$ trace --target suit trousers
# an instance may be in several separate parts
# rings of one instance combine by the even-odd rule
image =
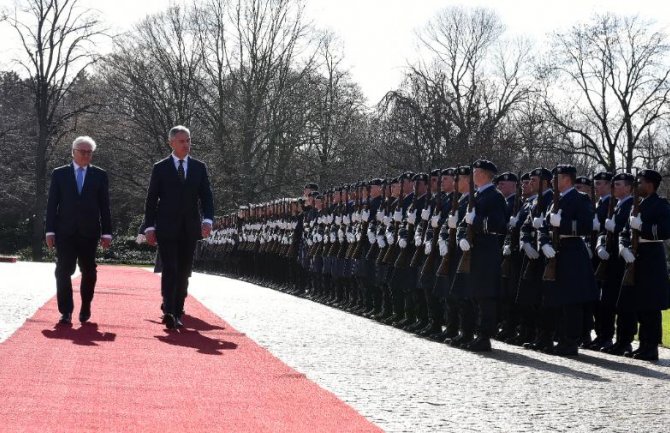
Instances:
[[[75,272],[77,261],[81,272],[80,294],[83,305],[92,302],[97,276],[95,257],[98,242],[98,238],[90,238],[74,235],[66,237],[56,234],[56,248],[57,256],[55,276],[56,276],[58,309],[61,314],[72,314],[74,308],[72,282],[71,277]]]
[[[193,239],[182,238],[180,239],[160,239],[158,245],[159,254],[162,264],[161,289],[163,300],[163,312],[172,314],[176,316],[180,316],[183,309],[188,287],[188,279],[191,274],[194,253],[197,240]]]

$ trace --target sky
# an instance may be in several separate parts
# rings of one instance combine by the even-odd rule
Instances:
[[[440,10],[449,6],[487,7],[496,11],[505,25],[510,36],[524,36],[541,43],[551,31],[565,29],[575,23],[588,20],[593,14],[608,11],[625,15],[636,15],[653,19],[670,31],[670,0],[570,0],[554,1],[530,0],[306,0],[306,15],[317,27],[329,29],[339,37],[343,46],[344,64],[350,71],[353,78],[361,87],[371,105],[379,101],[387,91],[397,87],[401,80],[407,63],[417,59],[416,33]],[[104,21],[115,31],[127,30],[148,14],[163,10],[171,4],[184,2],[173,0],[80,0],[82,5],[93,7],[99,10]],[[0,26],[0,59],[12,58],[8,53],[17,42],[4,24]],[[0,8],[11,8],[15,0],[0,0]],[[0,60],[0,68],[6,64]]]

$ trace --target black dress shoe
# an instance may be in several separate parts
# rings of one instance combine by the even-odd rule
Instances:
[[[79,315],[79,320],[82,324],[83,323],[87,322],[90,318],[91,314],[90,304],[82,304],[81,309]]]
[[[71,324],[72,320],[71,319],[71,314],[62,314],[59,320],[58,324],[63,325],[67,325]]]
[[[475,340],[468,344],[461,346],[463,348],[470,351],[477,352],[487,352],[492,350],[491,343],[489,338],[485,336],[478,336]]]
[[[560,343],[554,347],[552,352],[554,355],[567,357],[578,356],[578,344],[564,344]]]
[[[659,358],[658,353],[658,349],[657,347],[653,347],[651,348],[647,348],[644,350],[640,351],[634,355],[633,356],[634,359],[650,361],[657,361]]]
[[[454,338],[449,340],[450,341],[445,340],[445,342],[453,347],[462,347],[472,342],[474,339],[473,335],[469,334],[459,334],[458,336]]]
[[[611,346],[601,349],[601,352],[613,355],[622,356],[628,352],[632,352],[632,347],[630,343],[623,343],[617,342]]]
[[[168,313],[163,316],[163,322],[165,325],[167,329],[176,329],[176,319],[174,315],[170,313]]]
[[[175,327],[178,328],[184,328],[184,326],[181,320],[181,317],[175,317]]]

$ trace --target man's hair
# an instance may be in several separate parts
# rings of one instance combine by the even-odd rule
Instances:
[[[184,126],[180,125],[179,125],[172,127],[169,132],[168,137],[169,141],[172,141],[176,135],[176,134],[181,132],[186,133],[190,138],[190,130]]]
[[[80,136],[76,138],[75,139],[72,144],[72,149],[74,150],[79,144],[83,143],[87,143],[91,145],[91,151],[95,151],[97,146],[94,140],[89,136]]]

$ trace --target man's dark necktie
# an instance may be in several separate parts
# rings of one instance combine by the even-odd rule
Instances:
[[[184,160],[179,160],[178,173],[179,180],[183,183],[185,180],[185,171],[183,165]]]

